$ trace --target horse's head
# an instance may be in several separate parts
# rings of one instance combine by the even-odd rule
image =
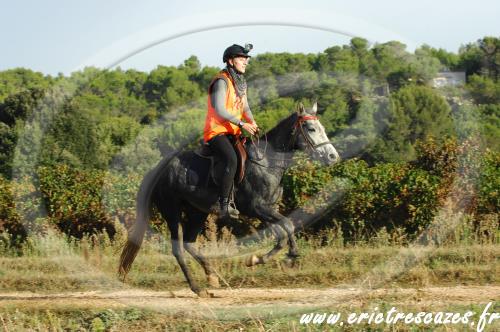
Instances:
[[[292,139],[294,143],[295,148],[308,152],[314,159],[319,160],[328,165],[330,165],[340,160],[340,156],[327,136],[324,128],[317,116],[317,103],[314,103],[311,109],[306,109],[303,104],[299,104],[297,112],[297,120],[295,123],[292,135]]]

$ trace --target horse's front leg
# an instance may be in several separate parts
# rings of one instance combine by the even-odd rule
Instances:
[[[285,247],[288,237],[289,250],[288,257],[293,258],[299,257],[294,233],[294,227],[290,220],[276,211],[271,207],[263,206],[259,206],[256,210],[258,218],[267,223],[271,226],[277,238],[277,243],[269,252],[262,256],[252,255],[247,261],[247,266],[252,266],[258,264],[263,264],[270,260],[274,256]]]

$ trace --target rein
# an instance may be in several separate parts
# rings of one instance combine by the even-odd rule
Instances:
[[[255,159],[249,158],[248,160],[253,163],[262,167],[267,168],[275,168],[286,169],[286,167],[285,166],[275,165],[264,165],[259,162],[265,159],[267,151],[268,142],[267,138],[267,134],[266,133],[264,134],[265,142],[264,150],[261,157],[259,157],[259,150],[260,140],[259,136],[255,135],[251,136],[251,144],[254,146],[256,153],[257,158]],[[286,161],[291,161],[292,159],[271,158],[269,157],[268,156],[267,160],[273,160],[285,162]]]

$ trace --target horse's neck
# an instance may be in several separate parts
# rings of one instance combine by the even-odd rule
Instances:
[[[295,113],[283,120],[275,127],[259,139],[258,148],[257,150],[261,152],[262,161],[261,165],[267,165],[274,173],[282,175],[287,168],[291,165],[293,157],[294,151],[291,146],[292,140],[293,130],[297,117]]]
[[[278,183],[280,182],[286,170],[290,167],[293,157],[292,153],[288,152],[275,151],[272,147],[268,145],[266,146],[264,142],[261,142],[261,144],[258,144],[253,155],[250,158],[249,163],[247,163],[247,169],[258,170],[256,174],[260,176],[264,174],[274,177],[278,179]]]
[[[277,152],[288,153],[292,152],[290,144],[292,139],[293,129],[297,119],[297,114],[295,113],[283,120],[276,126],[272,129],[265,135],[265,139],[267,139],[268,144],[271,148],[272,151]]]

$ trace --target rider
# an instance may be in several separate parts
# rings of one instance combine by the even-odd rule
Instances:
[[[243,129],[254,136],[258,128],[248,104],[247,95],[247,84],[243,75],[250,57],[249,52],[253,47],[250,43],[243,47],[234,43],[223,52],[223,61],[227,67],[218,73],[209,85],[208,94],[208,110],[204,130],[204,141],[221,160],[225,165],[223,176],[220,186],[219,197],[219,218],[233,217],[237,219],[239,212],[230,201],[230,196],[237,167],[237,156],[232,144],[235,137],[241,135]]]

